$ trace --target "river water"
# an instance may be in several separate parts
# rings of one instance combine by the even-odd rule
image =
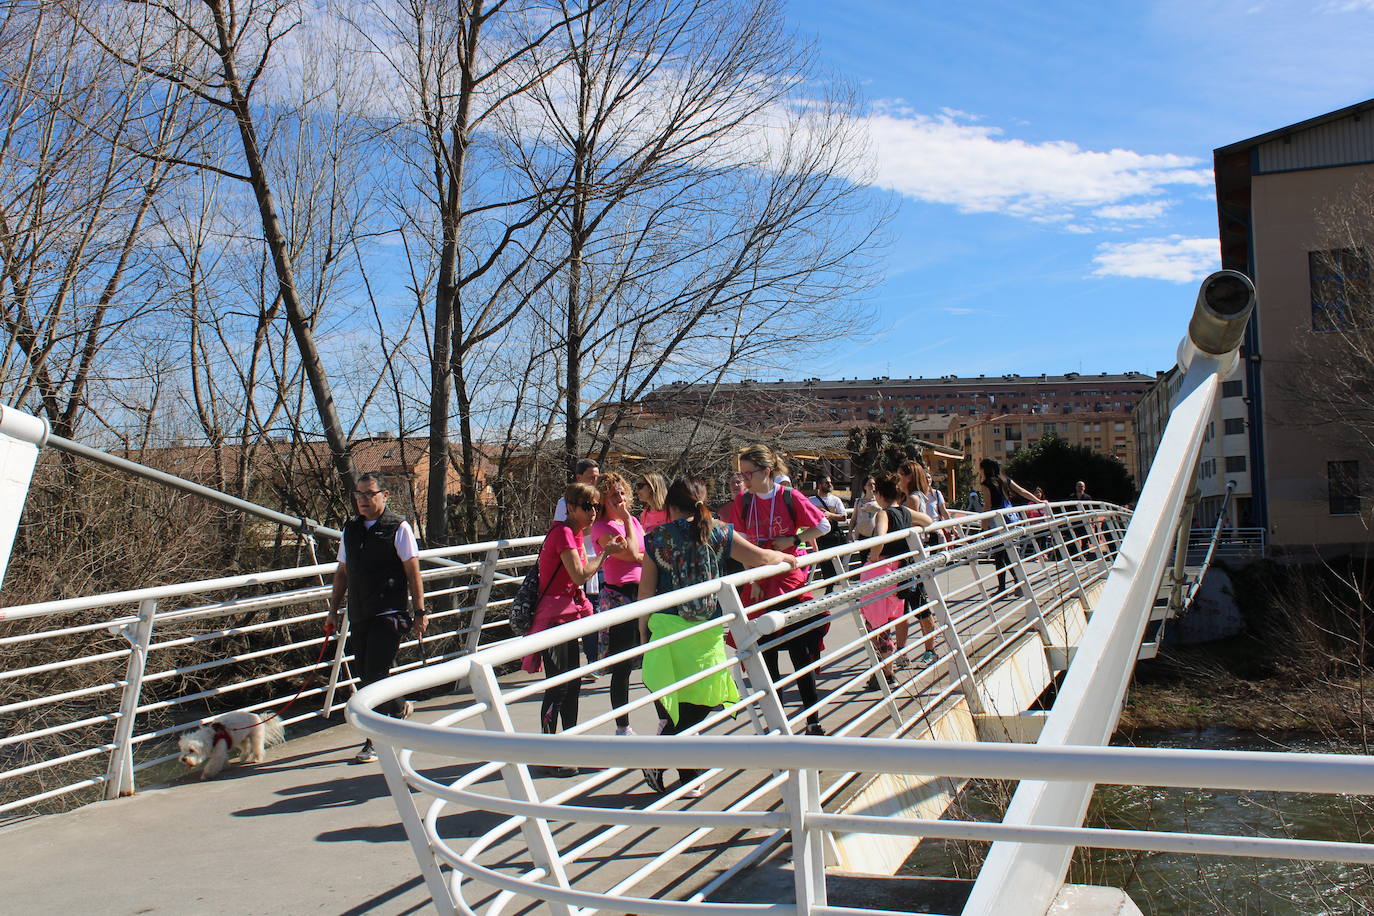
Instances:
[[[1072,882],[1125,888],[1146,916],[1182,916],[1186,914],[1244,914],[1248,916],[1339,916],[1374,913],[1374,868],[1354,865],[1103,850],[1080,850],[1069,875]],[[1102,786],[1095,794],[1087,824],[1096,827],[1284,837],[1374,843],[1374,798],[1284,793],[1247,793],[1143,787]],[[1224,730],[1136,733],[1128,743],[1140,746],[1273,751],[1341,752],[1339,748],[1311,739],[1286,739],[1281,743],[1257,735]],[[981,858],[981,849],[964,844],[923,843],[903,869],[903,873],[968,877],[971,863]],[[1006,795],[998,786],[972,785],[964,800],[965,817],[997,817]]]

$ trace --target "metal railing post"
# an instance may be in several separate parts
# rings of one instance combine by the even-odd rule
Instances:
[[[809,826],[812,814],[821,812],[819,781],[818,772],[813,769],[789,769],[784,795],[789,814],[793,855],[795,899],[795,910],[798,916],[809,916],[816,907],[825,907],[827,902],[824,843],[822,832]]]
[[[328,717],[332,709],[341,671],[346,653],[346,642],[349,629],[349,620],[346,608],[343,608],[335,635],[336,643],[330,668],[330,673],[325,690],[321,716]]]
[[[1086,614],[1090,612],[1089,601],[1086,591],[1076,565],[1072,559],[1067,545],[1062,535],[1062,522],[1056,521],[1050,530],[1055,547],[1056,554],[1055,563],[1067,566],[1073,578],[1077,595]]]
[[[727,619],[729,628],[736,647],[736,654],[745,670],[751,690],[763,690],[762,702],[764,723],[768,729],[784,735],[792,734],[786,713],[762,654],[758,647],[758,633],[752,622],[747,619],[743,602],[738,589],[731,584],[725,583],[718,596],[718,601]]]
[[[490,665],[477,665],[472,669],[469,681],[476,702],[485,704],[486,708],[482,715],[483,723],[488,730],[506,734],[518,734],[519,730],[515,726],[501,692],[500,684]],[[547,820],[539,817],[524,817],[521,827],[531,857],[559,889],[568,890],[571,886],[559,855],[557,845]],[[507,762],[501,769],[507,793],[511,799],[536,804],[541,802],[526,764],[517,762]],[[545,901],[550,911],[557,916],[573,916],[573,908],[567,904],[554,901]]]
[[[383,743],[376,747],[385,781],[394,801],[405,832],[432,898],[436,910],[443,916],[457,916],[456,904],[443,877],[439,862],[430,845],[414,796],[404,778],[396,750],[388,744]]]
[[[1027,604],[1025,616],[1026,621],[1033,624],[1040,633],[1046,644],[1051,645],[1053,641],[1032,587],[1019,550],[1014,540],[1009,537],[1001,546],[1005,554],[1011,561],[1009,569],[1016,581],[1018,590]],[[999,514],[998,523],[1004,534],[1010,534],[1012,530],[1005,517]]]
[[[132,740],[136,717],[158,603],[157,599],[146,599],[139,604],[137,623],[132,628],[125,626],[119,632],[130,644],[131,650],[127,666],[118,719],[116,723],[113,748],[107,770],[104,794],[105,800],[135,794],[133,767]]]
[[[944,628],[946,642],[952,650],[953,673],[961,683],[961,689],[973,714],[980,714],[984,712],[982,697],[977,688],[973,669],[962,641],[955,627],[946,599],[934,573],[934,568],[921,574],[938,628]],[[924,544],[917,544],[922,559],[928,558],[928,551]]]
[[[493,587],[496,569],[499,558],[499,548],[492,546],[484,555],[480,586],[474,599],[470,633],[466,650],[468,654],[475,652],[480,644],[481,631]]]

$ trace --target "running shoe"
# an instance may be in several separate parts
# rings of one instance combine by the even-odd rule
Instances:
[[[804,734],[808,736],[825,736],[826,733],[822,726],[817,722],[807,724]]]
[[[616,736],[635,736],[637,733],[629,726],[625,726],[623,727],[617,727],[616,732]]]
[[[375,750],[371,739],[367,739],[354,757],[354,762],[361,764],[372,763],[378,761],[378,756]]]
[[[920,666],[927,667],[932,664],[937,660],[937,656],[933,650],[926,650],[919,658]]]

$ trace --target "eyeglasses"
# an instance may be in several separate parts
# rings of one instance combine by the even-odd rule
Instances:
[[[367,491],[355,490],[353,492],[354,497],[369,499],[387,491],[381,490]]]

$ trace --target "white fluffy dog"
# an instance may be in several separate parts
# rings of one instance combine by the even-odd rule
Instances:
[[[284,741],[283,729],[279,719],[264,721],[258,714],[247,711],[234,711],[205,722],[197,728],[182,734],[179,740],[181,762],[188,768],[203,766],[201,780],[211,779],[223,770],[231,753],[235,751],[239,753],[238,763],[262,763],[265,759],[265,749]]]

